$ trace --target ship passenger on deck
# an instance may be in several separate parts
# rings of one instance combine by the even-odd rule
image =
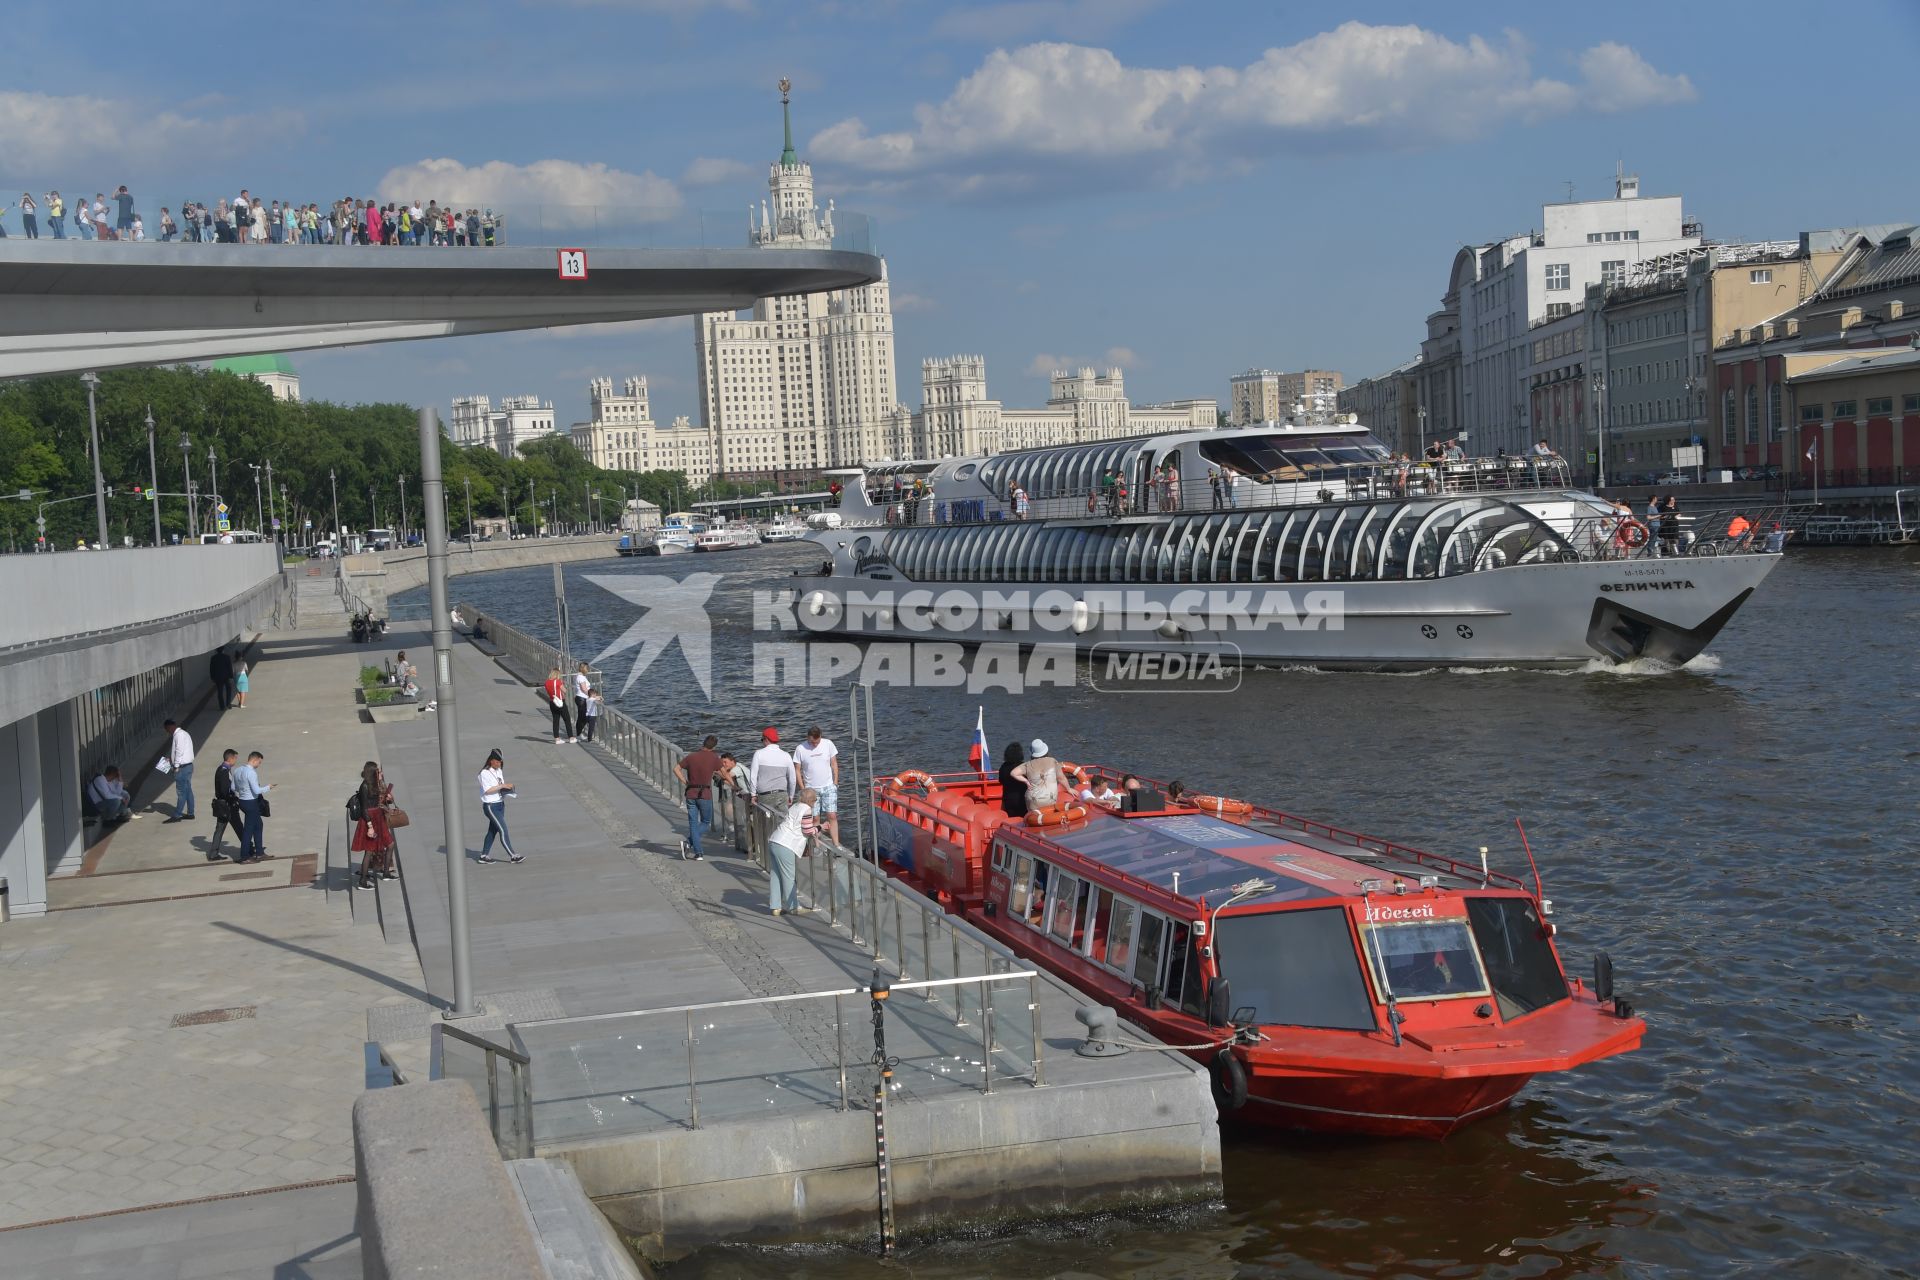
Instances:
[[[1003,811],[1009,818],[1024,818],[1028,808],[1028,789],[1023,776],[1019,772],[1025,758],[1023,750],[1018,742],[1009,742],[1004,750],[999,772],[999,779],[1001,786],[1001,802]]]

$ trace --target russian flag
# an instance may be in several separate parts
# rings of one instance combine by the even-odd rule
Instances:
[[[988,772],[988,766],[991,756],[984,730],[984,711],[983,706],[977,709],[976,727],[968,751],[968,758],[971,765],[976,771],[984,774]]]
[[[1808,461],[1813,461],[1817,459],[1819,447],[1819,438],[1816,434],[1804,455]]]

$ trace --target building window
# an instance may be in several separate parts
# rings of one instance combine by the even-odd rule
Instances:
[[[1850,419],[1857,416],[1857,402],[1852,400],[1835,402],[1833,409],[1833,420]]]
[[[1630,230],[1624,233],[1624,238],[1629,241],[1638,241],[1640,238],[1640,232],[1637,230]]]
[[[1902,405],[1903,413],[1920,413],[1920,394],[1904,394]]]
[[[1749,445],[1756,444],[1758,440],[1760,411],[1757,387],[1749,386],[1746,391],[1745,404],[1745,419],[1743,443]]]
[[[1866,400],[1866,409],[1868,417],[1891,415],[1891,397],[1877,397]]]
[[[1618,242],[1621,238],[1621,233],[1617,231],[1605,232],[1605,242]]]
[[[1799,411],[1800,421],[1804,423],[1820,423],[1824,417],[1824,410],[1822,404],[1802,404]]]
[[[1626,260],[1604,260],[1601,265],[1601,283],[1605,286],[1619,286],[1624,280]]]
[[[1550,263],[1545,268],[1546,288],[1550,291],[1565,291],[1570,289],[1570,263]]]
[[[1772,279],[1771,269],[1754,269],[1749,272],[1749,284],[1766,284],[1771,283]]]
[[[1548,318],[1559,318],[1572,314],[1572,303],[1549,303],[1547,309]]]
[[[1588,243],[1599,243],[1603,241],[1602,233],[1587,233],[1586,239]]]
[[[1771,383],[1768,389],[1768,410],[1769,438],[1775,440],[1781,439],[1783,433],[1782,418],[1782,386],[1777,383]]]
[[[1734,391],[1729,388],[1723,392],[1722,415],[1722,430],[1721,434],[1723,446],[1730,446],[1734,443],[1735,397]]]

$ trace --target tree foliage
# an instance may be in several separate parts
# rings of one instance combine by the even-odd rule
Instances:
[[[333,528],[336,493],[340,524],[351,530],[402,526],[402,476],[405,480],[405,527],[419,528],[422,518],[416,409],[398,404],[341,405],[317,401],[281,401],[253,378],[186,366],[102,372],[96,398],[104,482],[115,490],[109,502],[109,536],[144,543],[152,538],[151,510],[133,488],[155,488],[144,419],[152,408],[163,533],[189,535],[185,477],[189,472],[198,494],[201,529],[211,528],[208,497],[215,481],[237,529],[267,525],[270,500],[293,542],[302,542],[307,519],[316,534]],[[611,524],[625,496],[642,496],[665,507],[695,497],[681,472],[613,472],[595,468],[564,437],[553,436],[524,445],[521,458],[505,459],[486,447],[442,447],[450,531],[466,531],[469,483],[474,519],[508,516],[521,527],[588,522],[590,494],[600,494],[595,515]],[[23,548],[32,542],[40,503],[92,494],[86,387],[75,377],[0,384],[0,497],[31,490],[32,499],[0,502],[0,536]],[[47,539],[57,548],[97,533],[93,503],[76,500],[46,507]]]

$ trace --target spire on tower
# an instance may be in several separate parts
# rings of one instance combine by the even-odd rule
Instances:
[[[779,82],[783,113],[784,145],[780,160],[783,166],[794,165],[799,162],[793,144],[789,106],[790,100],[791,80],[783,77]]]

